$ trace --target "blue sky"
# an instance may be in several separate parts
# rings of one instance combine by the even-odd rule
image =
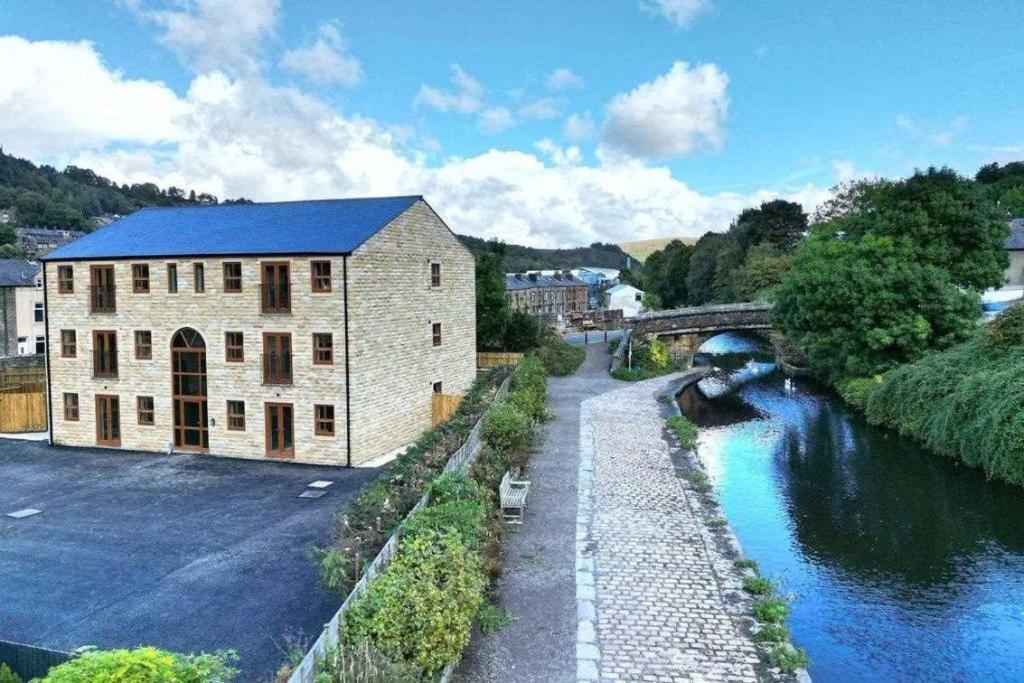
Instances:
[[[134,0],[41,2],[5,0],[0,15],[0,140],[6,150],[44,162],[89,165],[118,180],[173,183],[230,196],[274,199],[407,192],[424,193],[458,231],[550,246],[723,230],[738,209],[776,195],[815,205],[837,182],[870,175],[904,176],[917,167],[947,164],[968,174],[985,162],[1024,158],[1024,52],[1019,36],[1024,6],[1009,0],[879,0],[868,3],[737,0],[623,0],[615,2],[298,2],[290,0]]]

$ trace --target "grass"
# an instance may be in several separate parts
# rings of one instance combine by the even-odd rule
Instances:
[[[697,427],[689,420],[685,416],[679,415],[671,415],[666,422],[666,426],[674,432],[679,439],[682,447],[687,450],[695,450],[699,443],[698,432]]]
[[[775,666],[785,673],[791,674],[802,668],[806,668],[810,663],[805,651],[796,648],[788,642],[776,644],[769,652],[769,660],[772,665]]]
[[[768,624],[781,624],[785,622],[789,615],[789,607],[785,600],[775,595],[771,595],[760,598],[753,605],[753,612],[756,619],[760,622]]]
[[[756,560],[749,558],[742,558],[734,561],[734,566],[738,569],[751,569],[756,571],[758,568],[758,564]]]
[[[790,638],[789,630],[782,624],[765,624],[756,632],[752,635],[752,639],[757,643],[781,643],[788,642]]]
[[[687,477],[694,489],[699,492],[708,492],[712,490],[712,486],[708,475],[702,471],[698,470],[690,473]]]
[[[743,587],[745,591],[754,595],[764,596],[774,593],[776,589],[776,585],[772,580],[765,577],[758,576],[756,577],[746,577],[743,582]]]
[[[484,603],[479,609],[476,616],[476,620],[481,632],[486,635],[490,635],[501,630],[509,624],[514,618],[506,609],[497,607],[489,603]]]
[[[548,374],[554,376],[567,376],[573,374],[583,362],[586,356],[586,351],[584,347],[570,344],[560,339],[553,337],[547,340],[537,349],[536,353]]]
[[[724,528],[728,526],[728,520],[723,517],[717,517],[707,521],[708,526],[714,529],[719,529]]]

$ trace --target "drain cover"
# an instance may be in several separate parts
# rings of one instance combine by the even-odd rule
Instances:
[[[23,518],[35,515],[41,513],[42,510],[31,508],[24,509],[9,513],[6,516],[17,519]]]
[[[326,490],[308,490],[301,492],[298,497],[303,498],[320,498],[326,494]]]
[[[310,488],[317,489],[325,489],[331,486],[333,483],[332,481],[324,480],[318,480],[306,485]]]

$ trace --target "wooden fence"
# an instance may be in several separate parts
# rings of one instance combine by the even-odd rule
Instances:
[[[0,432],[4,433],[44,431],[47,427],[45,392],[41,390],[37,391],[9,393],[0,391]]]
[[[50,668],[61,664],[70,659],[73,655],[70,653],[7,641],[0,640],[0,663],[6,663],[17,676],[26,681],[46,676]]]
[[[523,357],[523,353],[513,352],[477,352],[477,367],[480,369],[487,369],[497,367],[517,365]]]
[[[463,399],[463,395],[459,394],[454,394],[434,393],[432,396],[432,425],[436,426],[448,419],[457,410]]]
[[[0,369],[0,389],[5,389],[27,385],[45,385],[46,379],[45,368],[41,366],[35,366],[31,367],[11,367]]]

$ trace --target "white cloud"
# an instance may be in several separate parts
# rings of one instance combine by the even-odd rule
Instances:
[[[331,23],[324,23],[319,26],[317,41],[311,45],[286,51],[281,60],[281,66],[285,69],[302,76],[312,84],[324,86],[334,84],[353,86],[359,84],[363,77],[363,70],[360,61],[348,53],[348,47],[338,27]]]
[[[933,127],[925,124],[907,114],[901,114],[896,117],[895,121],[896,127],[912,138],[939,147],[948,147],[959,133],[967,127],[969,120],[967,116],[957,116],[942,126]]]
[[[641,0],[640,7],[644,12],[654,16],[660,16],[666,19],[677,28],[684,28],[689,26],[695,19],[699,15],[711,7],[711,0]]]
[[[490,107],[482,112],[479,118],[478,125],[480,130],[488,134],[497,134],[514,126],[516,122],[510,110],[504,107]]]
[[[159,82],[129,79],[105,66],[93,46],[88,42],[28,41],[16,36],[2,36],[0,40],[0,62],[8,68],[0,68],[0,141],[7,150],[33,156],[113,142],[155,143],[178,138],[180,118],[186,109],[171,89]]]
[[[257,67],[254,55],[258,52],[262,39],[271,34],[277,20],[281,0],[162,0],[153,7],[138,0],[134,0],[128,4],[143,17],[157,24],[162,30],[161,41],[176,52],[186,62],[198,70],[252,71]]]
[[[649,82],[643,83],[627,93],[617,94],[607,106],[607,117],[602,134],[602,140],[611,147],[637,157],[664,157],[685,155],[705,148],[720,149],[724,141],[723,120],[728,110],[729,102],[726,92],[729,80],[727,75],[714,64],[697,65],[691,68],[686,62],[676,61],[667,73]]]
[[[570,89],[582,88],[584,84],[583,79],[568,68],[561,67],[556,69],[547,76],[545,81],[547,88],[553,91],[558,91]]]
[[[0,63],[34,64],[29,77],[35,90],[48,96],[20,98],[18,107],[0,107],[5,148],[14,153],[49,156],[36,161],[52,161],[57,156],[121,182],[148,181],[211,192],[220,196],[270,200],[423,193],[457,232],[537,246],[564,246],[672,235],[698,235],[710,229],[724,229],[739,210],[779,195],[801,201],[810,209],[828,193],[812,184],[783,194],[766,189],[750,193],[701,194],[672,176],[670,169],[623,156],[599,153],[596,163],[585,164],[578,149],[540,141],[536,153],[495,149],[469,158],[439,156],[432,165],[427,141],[411,149],[408,128],[390,129],[364,116],[342,114],[322,100],[294,88],[275,87],[256,77],[213,72],[195,77],[185,94],[176,96],[162,84],[128,80],[104,67],[90,44],[33,42],[31,56],[10,51],[14,41],[0,41]],[[55,92],[68,86],[68,73],[82,80],[63,55],[68,50],[94,73],[62,101]],[[113,124],[101,116],[113,111],[112,102],[118,106]],[[0,83],[12,83],[10,73],[0,73]],[[49,145],[39,144],[48,134],[57,138]],[[5,84],[1,91],[10,99],[11,87]]]
[[[471,114],[480,110],[483,105],[484,88],[478,81],[467,73],[458,63],[451,65],[452,74],[450,79],[455,88],[454,90],[444,90],[426,85],[422,85],[414,100],[414,106],[424,105],[442,112],[452,111],[463,114]]]
[[[542,98],[522,106],[518,110],[518,115],[523,118],[538,120],[547,120],[557,118],[561,115],[563,107],[562,103],[550,98]]]
[[[583,114],[574,113],[567,118],[563,126],[563,134],[569,141],[580,141],[591,138],[596,133],[596,126],[590,112],[588,111]]]

